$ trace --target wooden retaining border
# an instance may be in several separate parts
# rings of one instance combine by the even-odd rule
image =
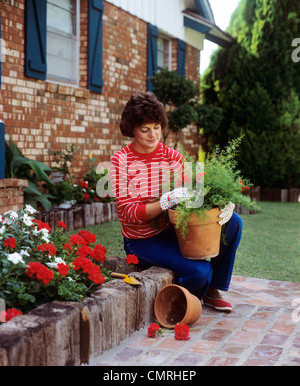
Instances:
[[[75,230],[82,228],[100,224],[108,222],[114,220],[118,220],[116,206],[115,202],[102,203],[98,203],[86,204],[81,205],[72,207],[67,209],[63,208],[55,208],[51,210],[38,213],[36,218],[44,222],[48,223],[52,231],[56,229],[57,225],[57,221],[63,221],[66,225],[66,231],[70,231]]]
[[[134,286],[125,283],[121,280],[116,279],[104,284],[88,298],[79,303],[58,301],[41,305],[26,315],[18,316],[0,326],[0,366],[78,366],[82,364],[87,364],[106,350],[116,346],[133,333],[154,321],[154,299],[161,288],[174,282],[174,276],[172,271],[156,267],[150,267],[149,269],[139,272],[133,272],[129,274],[142,282],[142,286]],[[122,259],[118,257],[108,257],[108,269],[116,269]]]

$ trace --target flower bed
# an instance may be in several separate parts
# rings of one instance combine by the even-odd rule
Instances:
[[[153,307],[155,298],[160,289],[174,281],[173,273],[165,269],[153,267],[139,273],[130,274],[142,282],[142,286],[132,286],[123,282],[123,280],[114,280],[104,284],[88,298],[83,299],[80,303],[68,302],[53,302],[42,305],[33,310],[26,315],[17,316],[8,322],[0,325],[0,366],[76,366],[92,362],[94,358],[102,354],[106,350],[116,346],[133,333],[151,323],[155,320]],[[115,270],[123,259],[116,257],[108,257],[106,263],[110,269]]]
[[[96,245],[96,237],[86,229],[68,237],[64,234],[65,223],[58,220],[58,227],[52,234],[49,224],[34,218],[35,210],[27,205],[24,210],[18,212],[10,211],[0,217],[0,298],[6,302],[6,312],[0,312],[0,350],[0,365],[76,365],[88,362],[91,355],[98,355],[104,350],[112,347],[134,331],[153,321],[153,303],[158,290],[173,280],[172,272],[153,268],[138,278],[143,285],[135,287],[118,280],[110,280],[110,271],[125,265],[126,273],[130,272],[138,261],[135,256],[129,255],[127,259],[115,258],[106,259],[106,248],[100,244]]]
[[[103,284],[106,280],[110,280],[110,273],[102,265],[106,260],[106,248],[100,244],[96,245],[96,236],[86,230],[79,231],[77,235],[72,235],[68,238],[64,233],[66,226],[63,221],[57,221],[58,229],[51,233],[49,224],[35,218],[36,211],[31,206],[27,205],[24,210],[18,212],[10,211],[0,217],[0,296],[9,308],[16,308],[26,312],[39,305],[53,300],[78,301],[92,293],[99,284]]]

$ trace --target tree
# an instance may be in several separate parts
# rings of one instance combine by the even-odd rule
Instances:
[[[197,94],[197,90],[193,82],[183,76],[178,75],[177,71],[171,71],[164,69],[151,78],[154,87],[153,91],[156,96],[164,105],[166,110],[169,123],[167,130],[163,134],[163,140],[164,144],[171,131],[175,134],[176,142],[177,144],[178,137],[183,128],[184,128],[190,124],[196,122],[198,117],[197,113],[193,106],[196,102],[195,99]]]
[[[213,56],[209,68],[204,75],[203,83],[203,102],[212,104],[223,109],[223,119],[217,131],[214,135],[214,144],[218,144],[223,147],[233,138],[237,137],[244,132],[245,138],[241,145],[238,163],[243,175],[249,178],[254,184],[266,187],[287,187],[300,185],[300,80],[299,63],[295,63],[292,59],[292,41],[300,34],[300,4],[298,0],[242,0],[232,16],[228,32],[236,38],[236,42],[228,49],[219,49]]]

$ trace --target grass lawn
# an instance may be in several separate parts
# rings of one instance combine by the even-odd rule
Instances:
[[[243,222],[243,234],[241,242],[237,252],[234,270],[234,274],[244,276],[277,280],[300,282],[300,203],[288,203],[260,202],[261,212],[254,215],[241,215]]]
[[[254,215],[241,215],[243,222],[243,234],[241,242],[237,252],[233,275],[261,278],[272,280],[278,280],[300,282],[300,204],[296,203],[288,203],[260,202],[261,212]],[[93,233],[97,236],[97,242],[105,246],[107,250],[107,255],[126,256],[123,247],[123,239],[120,232],[121,228],[121,224],[117,221],[112,222],[90,227],[89,231]]]

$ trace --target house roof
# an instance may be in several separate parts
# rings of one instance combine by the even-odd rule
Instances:
[[[140,18],[145,21],[158,27],[160,31],[168,36],[176,37],[183,40],[199,49],[203,49],[203,40],[206,39],[225,47],[231,44],[234,40],[231,36],[223,31],[216,25],[213,13],[210,5],[209,0],[105,0]]]
[[[183,11],[184,17],[184,26],[206,35],[205,36],[206,39],[215,43],[223,47],[227,47],[231,45],[235,40],[232,36],[225,32],[220,28],[216,25],[212,10],[208,0],[187,0],[185,1],[187,8]]]

